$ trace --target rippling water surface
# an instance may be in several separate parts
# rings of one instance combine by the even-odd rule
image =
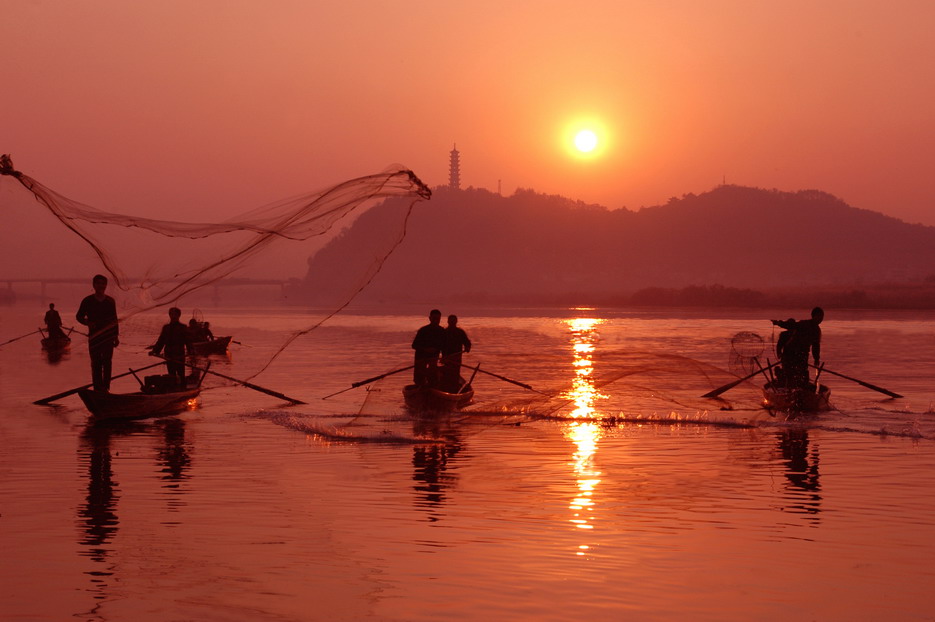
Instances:
[[[294,406],[211,375],[197,409],[176,416],[108,426],[92,425],[77,396],[64,397],[56,407],[33,406],[32,401],[87,382],[87,354],[79,338],[65,358],[49,362],[34,336],[0,347],[0,618],[15,620],[437,620],[441,619],[642,620],[829,620],[932,619],[935,545],[935,341],[930,320],[922,315],[830,312],[823,325],[826,368],[905,395],[897,400],[828,373],[834,411],[793,420],[760,408],[759,382],[747,382],[712,401],[698,396],[730,381],[731,336],[748,330],[765,337],[764,359],[771,355],[769,316],[744,313],[653,313],[580,309],[472,313],[456,308],[475,346],[464,362],[477,365],[475,404],[453,415],[421,416],[404,411],[400,391],[410,371],[323,399],[360,381],[409,365],[411,335],[425,320],[421,313],[346,313],[291,345],[254,383],[308,402]],[[211,368],[234,378],[249,378],[305,317],[300,310],[205,311],[215,333],[241,341]],[[152,363],[144,351],[162,320],[157,314],[125,325],[114,373]],[[32,331],[42,312],[23,306],[2,307],[2,341]],[[114,392],[136,388],[130,377],[114,381]]]

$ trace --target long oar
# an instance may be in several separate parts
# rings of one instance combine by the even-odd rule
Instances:
[[[409,366],[391,371],[371,378],[352,383],[350,387],[323,397],[322,399],[326,399],[366,384],[370,383],[388,376],[414,368],[414,364]]]
[[[0,347],[24,338],[41,332],[41,328],[31,332],[27,334],[9,340],[2,343],[0,343]]]
[[[536,390],[529,385],[506,377],[501,375],[490,372],[479,368],[479,365],[477,369],[479,372],[505,381],[540,394],[550,397],[553,397],[546,393]],[[472,366],[462,363],[461,366],[470,368]]]
[[[776,365],[778,363],[771,363],[765,368],[760,368],[748,375],[709,392],[701,396],[704,398],[712,398],[717,397],[723,393],[748,380],[768,369]]]
[[[234,378],[187,362],[181,362],[187,367],[200,371],[205,374],[210,374],[232,381],[250,389],[270,395],[289,402],[293,404],[306,404],[306,402],[293,398],[287,396],[283,394],[240,379]],[[170,360],[158,355],[154,355],[164,360]],[[172,361],[175,362],[180,362],[182,361]]]
[[[904,396],[861,380],[839,373],[826,369],[823,364],[821,368],[824,372],[855,382],[865,387],[882,393],[894,398],[901,398]],[[809,365],[816,369],[820,369],[812,364]]]
[[[92,387],[94,383],[91,383],[45,398],[32,402],[37,405],[47,405],[50,403],[62,398],[78,392],[78,391]],[[163,364],[158,362],[135,370],[136,371],[142,371]],[[114,376],[110,379],[114,379],[130,375],[134,370],[131,370],[131,371]]]

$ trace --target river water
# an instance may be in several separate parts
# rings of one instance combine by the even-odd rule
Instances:
[[[481,366],[474,379],[475,403],[460,413],[427,417],[405,412],[399,392],[410,371],[323,399],[361,380],[409,365],[411,339],[428,309],[362,310],[341,314],[291,346],[252,382],[307,402],[298,406],[210,375],[195,409],[176,416],[118,425],[93,425],[77,396],[62,398],[56,407],[34,406],[32,401],[88,382],[87,353],[80,337],[61,360],[49,361],[35,335],[0,347],[0,617],[6,620],[263,621],[344,620],[932,620],[935,616],[935,383],[935,338],[927,315],[829,311],[823,326],[825,368],[905,395],[897,400],[827,372],[822,378],[832,391],[833,411],[794,419],[761,409],[758,378],[728,391],[718,401],[698,396],[730,381],[731,337],[748,330],[764,337],[764,360],[775,336],[768,320],[790,312],[653,312],[599,309],[456,310],[475,347],[464,363]],[[293,309],[205,310],[214,332],[238,340],[228,357],[214,357],[211,369],[241,380],[256,372],[290,331],[307,325],[307,313]],[[115,374],[154,362],[144,353],[162,319],[159,315],[128,323],[115,357]],[[33,330],[44,309],[22,304],[0,308],[1,342]],[[114,381],[113,391],[135,390],[130,376]]]

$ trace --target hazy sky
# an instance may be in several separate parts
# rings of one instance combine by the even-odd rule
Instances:
[[[159,0],[155,2],[116,0],[0,0],[1,153],[11,153],[17,168],[63,194],[102,209],[193,220],[215,220],[281,198],[402,163],[432,186],[448,182],[448,153],[455,142],[462,154],[462,184],[512,193],[518,186],[614,207],[638,208],[726,182],[785,190],[822,189],[856,206],[935,226],[935,36],[935,3],[928,0],[785,0],[781,2],[706,0],[464,1]],[[574,156],[569,132],[589,123],[602,141],[593,156]]]

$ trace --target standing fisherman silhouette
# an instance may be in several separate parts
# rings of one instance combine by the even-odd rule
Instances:
[[[783,378],[786,385],[790,387],[807,387],[809,383],[808,360],[809,352],[811,352],[816,367],[820,367],[820,351],[821,333],[820,324],[825,316],[822,308],[816,307],[812,310],[810,319],[797,321],[791,320],[773,320],[772,323],[788,331],[781,334],[777,346],[777,353],[780,357]]]
[[[440,353],[444,344],[445,330],[440,324],[441,318],[441,311],[434,309],[429,312],[429,323],[418,330],[411,346],[415,350],[414,361],[414,384],[421,386],[435,386],[438,381],[437,374],[438,370],[437,366]]]
[[[88,346],[91,364],[92,382],[95,391],[109,392],[112,370],[113,349],[119,345],[119,329],[115,300],[105,293],[108,282],[107,277],[99,274],[93,277],[92,284],[94,293],[84,298],[79,307],[76,318],[79,323],[88,326]]]
[[[162,327],[159,337],[155,344],[150,347],[150,356],[159,356],[164,350],[168,374],[174,377],[179,387],[185,387],[185,366],[186,354],[192,354],[191,349],[192,338],[188,327],[180,322],[181,310],[175,306],[168,310],[170,321]]]
[[[464,330],[457,326],[458,320],[457,315],[449,315],[447,319],[447,326],[444,331],[444,339],[442,347],[441,370],[443,389],[450,392],[458,392],[461,387],[461,380],[460,371],[462,360],[462,353],[469,353],[471,349],[471,342]]]
[[[62,329],[62,320],[59,313],[55,308],[54,303],[49,303],[49,310],[45,313],[44,322],[47,328],[48,336],[51,339],[65,339],[67,337]]]

